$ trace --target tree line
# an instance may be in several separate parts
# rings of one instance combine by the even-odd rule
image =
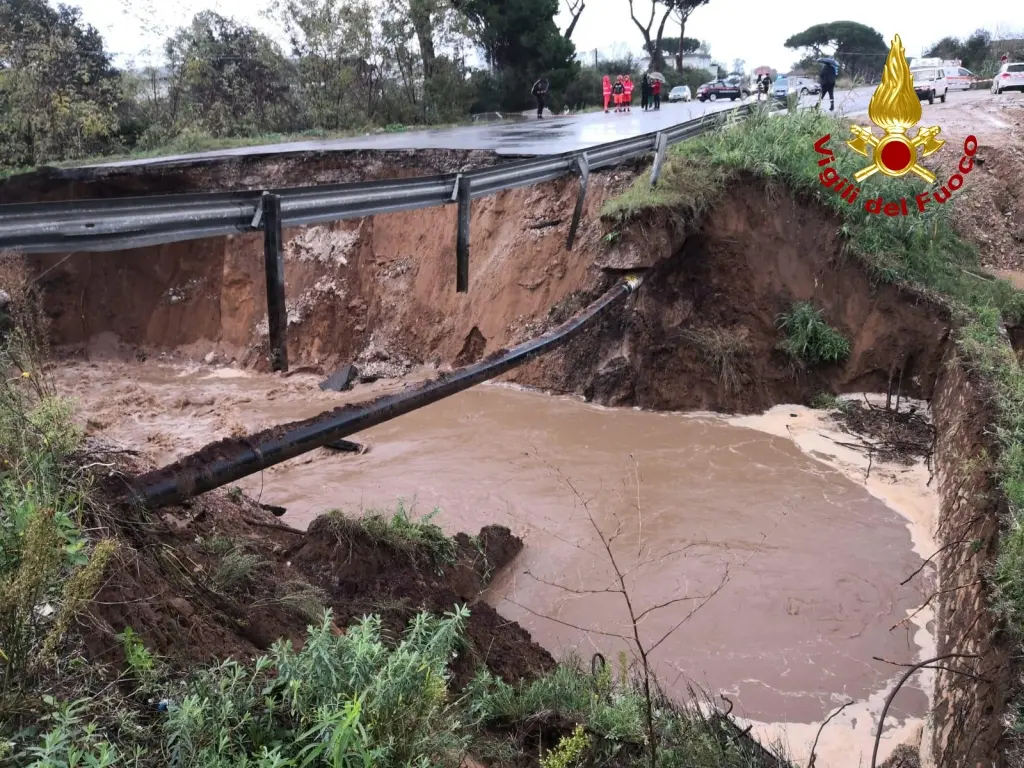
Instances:
[[[602,73],[637,72],[642,62],[633,58],[601,63],[601,70],[579,64],[571,37],[586,0],[566,0],[573,20],[562,33],[555,22],[561,0],[272,0],[266,14],[284,30],[285,46],[252,26],[212,11],[202,11],[163,41],[163,66],[116,68],[102,38],[76,8],[40,0],[0,0],[0,168],[18,168],[97,155],[164,149],[189,151],[226,137],[327,133],[457,121],[474,112],[521,110],[530,107],[532,83],[542,76],[550,81],[551,108],[598,106]],[[684,35],[688,14],[709,0],[637,0],[649,4],[651,24],[640,27],[651,68],[663,69],[667,55],[675,54],[678,71],[684,55],[702,48],[700,41]],[[665,73],[670,86],[684,82],[694,87],[712,76],[708,72],[688,70]],[[487,68],[469,67],[473,52],[482,52]]]

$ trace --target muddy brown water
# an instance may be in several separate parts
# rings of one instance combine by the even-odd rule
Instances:
[[[641,622],[641,636],[649,645],[676,628],[653,652],[662,684],[671,694],[684,694],[688,680],[731,697],[745,716],[763,722],[814,723],[843,700],[868,700],[899,674],[872,656],[911,662],[918,651],[912,629],[889,630],[921,603],[920,586],[898,586],[920,564],[904,519],[840,472],[802,452],[792,440],[728,423],[716,415],[665,414],[598,407],[578,401],[488,384],[354,436],[370,448],[360,456],[318,450],[241,482],[250,495],[287,508],[286,522],[303,528],[321,511],[394,508],[398,498],[417,515],[440,509],[435,521],[448,531],[474,531],[489,523],[506,524],[525,539],[526,549],[484,597],[558,656],[574,651],[587,659],[598,650],[612,661],[631,630],[621,596],[607,592],[615,577],[594,526],[608,537],[638,613],[663,604]],[[61,389],[76,398],[91,430],[149,453],[156,461],[167,462],[215,438],[309,416],[351,397],[318,391],[316,378],[256,376],[229,369],[181,368],[151,364],[72,364],[57,373]],[[908,688],[896,698],[894,720],[922,715],[927,699],[920,689]]]

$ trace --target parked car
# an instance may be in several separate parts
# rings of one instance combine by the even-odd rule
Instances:
[[[673,87],[668,95],[668,102],[675,102],[680,101],[687,102],[691,101],[691,92],[688,86],[684,85]]]
[[[697,90],[696,96],[698,100],[702,102],[707,101],[715,101],[721,98],[727,98],[734,100],[750,95],[750,91],[739,84],[732,84],[728,83],[724,80],[717,80],[701,85]]]
[[[821,88],[820,83],[811,78],[801,76],[787,75],[779,75],[773,85],[773,94],[775,98],[785,101],[790,93],[797,94],[801,96],[820,93]]]
[[[978,78],[970,71],[962,67],[946,67],[945,70],[949,90],[970,90],[973,84]]]
[[[933,104],[936,97],[945,103],[948,90],[948,83],[945,73],[945,69],[940,67],[911,68],[915,92],[920,100],[927,100],[929,104]]]
[[[993,78],[990,90],[994,94],[1000,94],[1007,90],[1017,90],[1024,91],[1024,63],[1018,62],[1006,62],[1001,65],[999,70]]]

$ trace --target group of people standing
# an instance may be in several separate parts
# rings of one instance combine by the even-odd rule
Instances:
[[[608,114],[610,104],[614,106],[614,112],[631,112],[632,96],[634,85],[629,74],[617,76],[613,84],[608,74],[604,76],[602,85],[604,105],[604,111]],[[660,109],[661,97],[661,81],[645,73],[641,82],[641,107],[644,111]]]

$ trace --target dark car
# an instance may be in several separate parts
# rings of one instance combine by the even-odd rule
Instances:
[[[742,86],[740,83],[730,83],[723,80],[716,80],[702,85],[698,88],[696,96],[699,101],[715,101],[722,98],[727,98],[734,100],[750,95],[750,91]]]

